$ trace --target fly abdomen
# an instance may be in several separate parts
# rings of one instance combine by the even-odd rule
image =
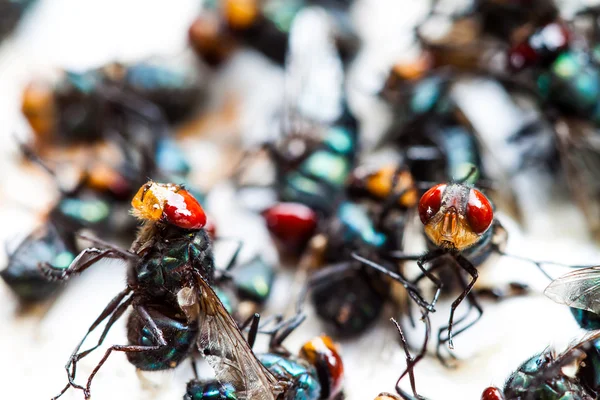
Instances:
[[[183,399],[186,400],[237,400],[235,388],[227,384],[223,385],[217,381],[212,380],[203,382],[198,380],[193,380],[189,382],[188,381],[186,393]]]
[[[198,332],[197,321],[188,324],[183,315],[166,315],[172,313],[148,307],[148,313],[158,328],[162,331],[167,344],[155,350],[149,350],[142,352],[132,352],[126,353],[129,361],[138,368],[142,370],[161,370],[174,368],[190,354],[194,347]],[[129,343],[133,345],[146,346],[156,346],[160,344],[153,336],[146,323],[134,309],[129,318],[127,330]]]
[[[284,395],[283,399],[288,400],[317,400],[321,398],[321,388],[316,371],[312,366],[302,360],[290,358],[286,358],[280,355],[268,353],[257,356],[259,359],[268,370],[275,375],[278,379],[290,382],[289,388]]]

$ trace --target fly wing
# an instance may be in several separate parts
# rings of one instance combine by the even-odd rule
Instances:
[[[214,371],[218,381],[223,384],[230,384],[235,388],[238,399],[274,400],[281,391],[277,380],[262,364],[255,356],[239,329],[236,323],[226,310],[212,288],[199,276],[197,280],[200,289],[197,293],[198,299],[198,316],[199,328],[198,347]]]
[[[600,265],[595,267],[585,268],[568,273],[551,282],[544,292],[546,296],[558,303],[572,307],[587,310],[600,315]]]
[[[595,347],[596,343],[600,338],[600,332],[596,331],[585,335],[580,341],[571,345],[562,353],[557,356],[553,362],[561,371],[566,372],[565,368],[570,366],[572,372],[577,372],[582,365],[582,361],[586,358],[586,353],[588,353],[591,347]]]

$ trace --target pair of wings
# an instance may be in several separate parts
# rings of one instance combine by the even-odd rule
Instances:
[[[275,400],[283,390],[277,378],[273,376],[255,356],[251,348],[239,329],[237,324],[226,310],[216,294],[207,282],[198,274],[196,278],[197,288],[183,288],[178,295],[179,304],[189,319],[196,319],[199,325],[198,348],[214,371],[217,379],[222,384],[228,384],[234,387],[238,399]]]

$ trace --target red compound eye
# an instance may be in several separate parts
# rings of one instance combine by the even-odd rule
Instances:
[[[481,400],[504,400],[504,397],[500,389],[493,387],[487,387],[489,388],[485,389],[483,393],[482,392]]]
[[[317,215],[313,210],[303,204],[295,203],[278,203],[262,213],[267,223],[267,227],[273,236],[281,241],[292,250],[292,248],[304,245],[310,238],[316,229],[317,223]]]
[[[438,212],[441,206],[442,196],[448,184],[443,184],[439,184],[433,187],[426,192],[420,199],[418,209],[420,218],[423,224],[427,224],[427,223],[431,218],[434,215]]]
[[[467,219],[472,230],[477,234],[481,234],[487,230],[492,223],[493,219],[493,209],[491,204],[487,198],[478,189],[472,189],[469,194],[469,198],[467,206],[466,215]]]
[[[163,210],[163,216],[169,223],[185,229],[199,229],[205,226],[206,222],[206,215],[203,209],[197,200],[186,190],[180,190],[177,192],[170,192],[165,202]]]

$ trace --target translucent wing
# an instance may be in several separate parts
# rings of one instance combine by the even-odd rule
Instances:
[[[553,364],[561,372],[565,370],[565,368],[571,367],[571,371],[575,373],[584,365],[583,362],[586,358],[586,356],[592,348],[595,348],[597,342],[600,338],[600,332],[592,332],[586,335],[578,342],[573,344],[563,352],[557,356],[553,362]]]
[[[214,291],[202,278],[198,276],[197,280],[200,290],[196,292],[198,319],[200,332],[197,345],[207,361],[214,370],[217,380],[223,384],[230,384],[235,388],[238,399],[274,400],[282,390],[277,380],[257,359],[233,319],[228,313]]]
[[[600,314],[600,265],[595,267],[580,269],[569,273],[560,277],[552,282],[544,291],[545,295],[557,303],[564,304],[571,307],[587,310],[595,313]]]

